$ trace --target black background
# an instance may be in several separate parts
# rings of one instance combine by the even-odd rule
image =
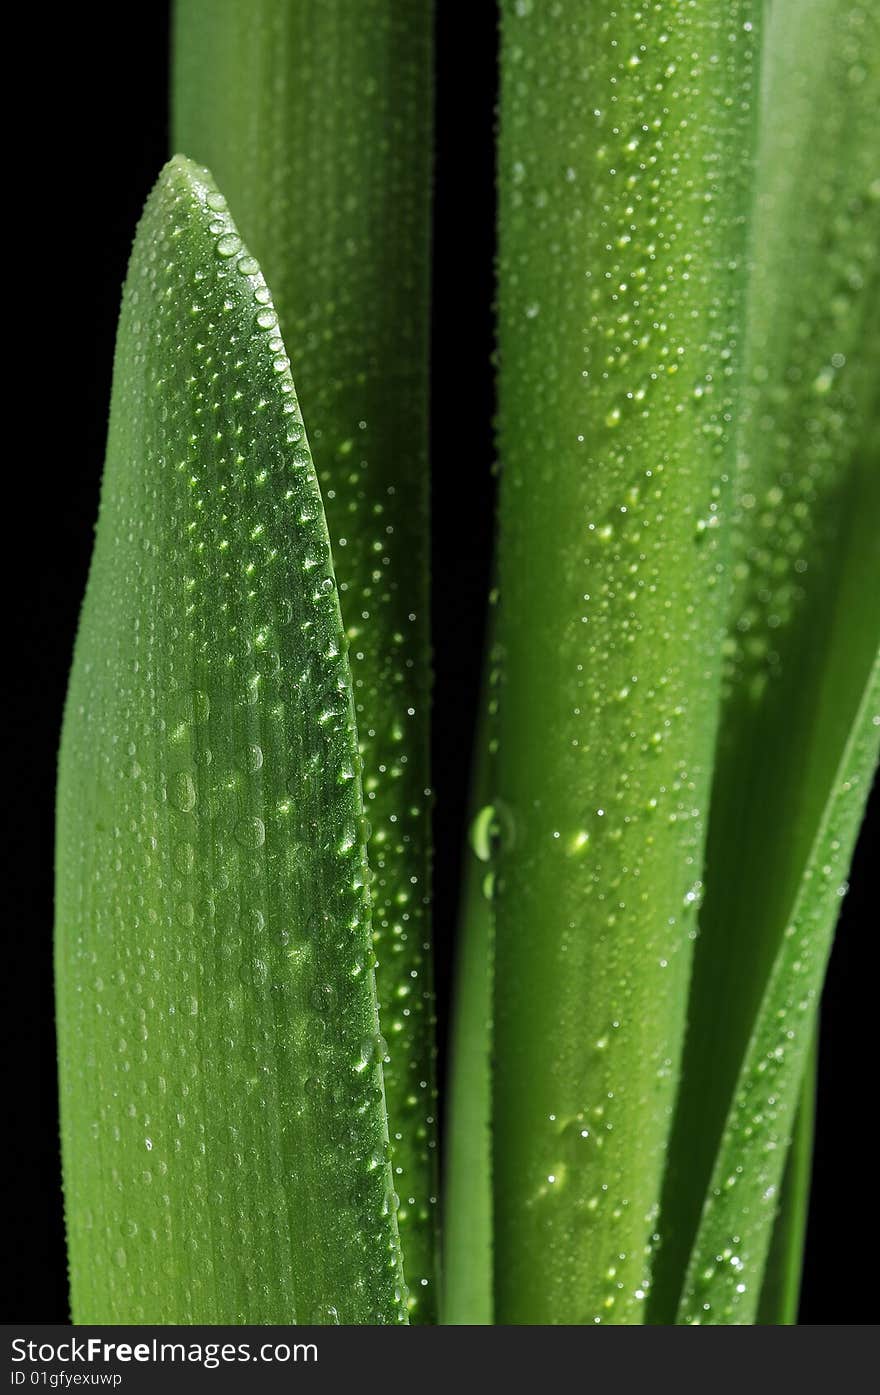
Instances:
[[[67,1302],[58,1158],[51,963],[54,771],[60,718],[75,627],[89,560],[104,447],[115,325],[128,252],[143,201],[167,155],[167,24],[163,5],[58,8],[24,17],[30,30],[18,51],[43,136],[26,140],[7,124],[7,180],[13,194],[15,255],[5,263],[6,340],[26,370],[4,402],[8,431],[16,417],[26,425],[22,444],[8,451],[3,478],[7,621],[13,624],[5,729],[10,740],[3,767],[7,793],[6,950],[0,975],[8,1128],[3,1154],[12,1174],[2,1193],[10,1294],[3,1317],[34,1322],[65,1321]],[[493,514],[492,438],[493,150],[496,33],[493,5],[439,5],[433,360],[434,400],[456,403],[458,456],[443,442],[444,468],[434,480],[434,570],[437,971],[442,1032],[445,1028],[460,843],[467,797],[470,715],[476,705]],[[870,1322],[876,1317],[876,1190],[871,1101],[876,1070],[877,937],[873,925],[877,880],[873,855],[880,818],[877,793],[860,842],[825,992],[817,1144],[801,1320],[807,1323]],[[16,293],[24,299],[20,314],[8,309]]]

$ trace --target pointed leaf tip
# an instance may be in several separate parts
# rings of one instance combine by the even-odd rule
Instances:
[[[66,708],[59,772],[56,955],[64,1180],[74,1319],[78,1322],[227,1323],[393,1323],[407,1320],[388,1145],[369,917],[365,840],[351,683],[322,503],[271,295],[208,172],[179,155],[163,169],[138,228],[123,298],[99,524]]]

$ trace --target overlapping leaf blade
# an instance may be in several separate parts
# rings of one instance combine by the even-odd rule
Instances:
[[[880,657],[872,669],[797,898],[776,957],[728,1115],[688,1271],[677,1320],[683,1323],[753,1323],[756,1316],[787,1151],[794,1125],[802,1078],[813,1035],[816,1005],[824,977],[835,918],[870,779],[880,748]]]
[[[365,843],[352,690],[321,500],[271,296],[208,173],[177,157],[162,173],[139,226],[123,299],[100,518],[66,710],[59,774],[56,957],[64,1180],[74,1320],[81,1323],[378,1323],[406,1321],[389,1158],[370,932]]]
[[[471,803],[474,816],[465,852],[454,983],[447,1094],[444,1187],[443,1271],[441,1321],[447,1325],[489,1325],[492,1321],[492,1146],[491,1123],[492,1073],[491,1057],[492,981],[492,902],[494,875],[490,865],[497,828],[494,807],[488,802],[492,785],[489,712],[484,710],[478,726],[474,752]]]
[[[175,146],[212,168],[272,287],[302,397],[327,515],[351,657],[371,840],[373,920],[395,1178],[413,1320],[431,1321],[436,1309],[436,1116],[429,894],[430,874],[427,397],[433,11],[431,1],[341,0],[177,0],[175,11],[173,131]]]
[[[877,365],[880,360],[880,186],[877,182],[876,110],[880,101],[880,22],[875,14],[846,0],[780,0],[772,6],[767,38],[750,303],[747,375],[734,515],[734,580],[723,707],[707,854],[707,895],[696,952],[685,1057],[665,1190],[652,1317],[671,1322],[723,1130],[733,1128],[732,1101],[747,1085],[743,1057],[770,1030],[762,1015],[779,1007],[767,984],[782,968],[785,932],[809,921],[813,964],[824,963],[839,904],[825,897],[815,854],[864,697],[880,637],[880,488]],[[846,812],[846,842],[827,863],[842,883],[860,820]],[[741,1131],[736,1176],[763,1175],[759,1143],[749,1146]],[[753,1259],[735,1320],[751,1321],[761,1281]],[[872,767],[870,747],[856,743],[864,761],[853,808],[863,804]],[[793,1121],[793,1098],[777,1101],[780,1121]],[[804,1027],[800,1024],[793,1059],[804,1060]],[[773,1142],[783,1155],[788,1142],[781,1122]],[[796,1094],[800,1083],[786,1070],[786,1088]],[[764,1225],[771,1226],[775,1204],[764,1211]],[[753,1253],[765,1253],[765,1235]]]
[[[702,887],[704,828],[712,766],[726,592],[721,517],[733,468],[732,410],[741,349],[761,4],[712,3],[699,7],[636,7],[564,2],[551,8],[510,3],[503,7],[500,155],[500,618],[501,673],[498,769],[500,849],[496,907],[494,1170],[496,1318],[500,1322],[639,1322],[644,1313],[661,1180],[684,1025],[691,950]]]
[[[775,1219],[763,1277],[756,1320],[759,1325],[797,1325],[799,1310],[804,1249],[808,1220],[815,1121],[815,1100],[817,1080],[817,1043],[814,1036],[812,1051],[806,1065],[798,1109],[781,1185],[779,1206]]]

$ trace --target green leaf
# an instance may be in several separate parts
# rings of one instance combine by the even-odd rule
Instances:
[[[370,935],[365,842],[351,683],[320,495],[270,294],[207,172],[178,157],[163,170],[138,230],[123,298],[100,517],[65,714],[59,777],[56,956],[64,1180],[74,1320],[79,1323],[392,1323],[406,1320],[391,1179]]]
[[[874,664],[790,918],[783,935],[740,1075],[720,1146],[686,1278],[677,1320],[681,1323],[751,1323],[755,1320],[788,1144],[791,1137],[803,1073],[812,1038],[816,1007],[824,977],[839,900],[880,744],[880,656]]]
[[[492,1325],[491,1047],[492,1039],[492,910],[493,874],[489,867],[495,830],[495,810],[487,802],[491,788],[491,755],[488,744],[488,715],[484,712],[475,740],[471,800],[475,813],[464,858],[462,895],[457,940],[449,1059],[443,1199],[444,1206],[443,1269],[441,1320],[444,1325]]]
[[[772,8],[767,37],[741,450],[733,519],[734,588],[726,647],[725,690],[709,831],[707,889],[695,959],[683,1075],[665,1188],[652,1320],[671,1322],[734,1092],[743,1087],[743,1060],[767,998],[769,980],[796,902],[810,916],[809,903],[799,899],[877,649],[880,626],[880,422],[877,381],[880,352],[880,186],[877,182],[876,112],[880,103],[880,18],[848,0],[779,0]],[[830,941],[839,902],[817,890],[827,921],[812,931]],[[859,822],[854,815],[834,873],[842,882]],[[761,1277],[752,1269],[742,1310],[753,1311]],[[748,1148],[736,1164],[746,1174],[761,1166]],[[870,775],[861,771],[862,797]]]
[[[780,1195],[780,1205],[774,1223],[756,1320],[759,1325],[797,1325],[800,1298],[801,1276],[808,1218],[814,1133],[818,1043],[814,1027],[813,1041],[805,1071],[793,1134],[786,1161]]]
[[[508,1],[502,11],[499,330],[501,671],[498,782],[501,833],[496,906],[494,1169],[496,1319],[503,1323],[641,1322],[684,1026],[691,953],[702,889],[704,836],[715,736],[726,598],[723,531],[717,527],[733,468],[732,416],[744,316],[745,258],[754,139],[760,2],[633,8],[571,0],[549,7]]]
[[[295,369],[325,503],[352,663],[368,818],[380,1013],[389,1048],[385,1071],[401,1232],[413,1320],[431,1321],[435,1311],[436,1178],[433,1005],[429,938],[429,714],[427,401],[433,6],[426,0],[401,5],[394,0],[179,0],[175,7],[173,129],[175,146],[213,169],[245,236],[266,270]]]

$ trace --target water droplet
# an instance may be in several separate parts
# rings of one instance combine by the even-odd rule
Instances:
[[[470,834],[471,847],[478,859],[485,862],[490,860],[492,855],[492,843],[496,833],[495,812],[494,806],[488,804],[478,812],[471,825]]]
[[[242,246],[240,238],[236,235],[228,233],[219,238],[216,244],[216,250],[218,255],[223,258],[230,258],[239,252]]]
[[[235,828],[235,837],[240,846],[248,850],[258,850],[265,842],[265,825],[260,818],[254,816],[241,819]]]
[[[191,812],[195,806],[197,801],[197,791],[195,782],[191,774],[185,771],[180,771],[175,773],[171,781],[170,798],[173,805],[182,812]]]
[[[381,1034],[378,1034],[365,1038],[361,1045],[359,1058],[354,1069],[359,1073],[363,1072],[371,1065],[382,1062],[388,1052],[387,1044]]]

